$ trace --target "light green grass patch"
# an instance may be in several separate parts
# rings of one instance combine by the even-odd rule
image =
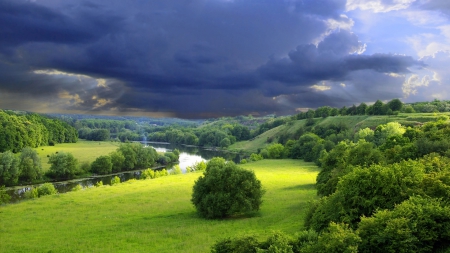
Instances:
[[[193,183],[202,174],[198,173],[184,174],[120,184],[116,186],[106,186],[21,202],[0,207],[0,252],[209,252],[211,245],[219,239],[231,236],[247,234],[255,234],[262,239],[268,236],[272,230],[279,230],[291,234],[301,230],[308,205],[308,201],[316,199],[315,180],[318,170],[313,164],[295,160],[264,160],[243,165],[242,167],[253,170],[267,192],[264,196],[260,212],[255,217],[244,217],[221,220],[205,220],[198,217],[190,201]]]
[[[119,147],[120,143],[116,142],[100,141],[90,141],[80,140],[76,143],[67,143],[57,144],[54,146],[44,146],[34,149],[39,153],[44,173],[50,168],[50,164],[47,163],[49,159],[46,155],[51,155],[57,152],[61,152],[72,153],[76,159],[80,162],[86,161],[90,163],[94,161],[98,157],[102,155],[106,155],[115,150]]]

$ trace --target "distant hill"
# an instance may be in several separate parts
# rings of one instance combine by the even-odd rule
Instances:
[[[310,126],[310,130],[317,126],[321,126],[325,127],[332,124],[338,125],[343,124],[352,132],[356,132],[360,129],[367,128],[375,129],[378,125],[390,122],[398,122],[405,126],[413,126],[420,125],[426,122],[438,120],[439,116],[445,115],[450,116],[449,112],[444,113],[401,113],[397,115],[385,116],[376,115],[376,116],[363,115],[347,116],[333,116],[325,118],[314,118],[314,125]],[[237,151],[256,152],[261,149],[274,142],[279,142],[281,137],[284,135],[294,139],[299,137],[298,134],[299,129],[307,127],[307,119],[300,120],[293,120],[271,129],[257,136],[250,140],[237,142],[227,148],[231,151]]]

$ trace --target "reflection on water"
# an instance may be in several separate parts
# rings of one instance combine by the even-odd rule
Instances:
[[[176,147],[180,152],[179,165],[184,174],[186,167],[191,166],[201,161],[206,161],[211,159],[214,157],[222,157],[227,160],[231,160],[239,164],[241,158],[239,154],[208,150],[197,147],[191,147],[180,145],[149,143],[144,143],[145,146],[149,145],[157,150],[157,152],[165,152],[174,150]],[[54,183],[56,190],[60,193],[65,193],[70,191],[78,185],[80,185],[84,188],[93,187],[98,182],[102,181],[104,185],[109,185],[113,176],[118,176],[121,180],[123,182],[133,179],[140,179],[141,170],[133,171],[122,172],[117,174],[98,177],[93,177],[68,181]],[[31,190],[31,186],[21,186],[19,187],[7,188],[7,192],[11,197],[11,203],[17,202],[25,198],[25,192]],[[166,169],[170,171],[173,167],[167,167]],[[35,187],[39,185],[34,185]]]

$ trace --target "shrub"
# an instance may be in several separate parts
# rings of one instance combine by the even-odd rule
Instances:
[[[47,195],[52,195],[57,194],[57,191],[52,183],[45,183],[41,185],[37,188],[38,196],[41,197]]]
[[[154,170],[149,168],[150,169],[144,170],[141,172],[140,179],[151,179],[155,178],[155,172]]]
[[[169,174],[167,170],[165,169],[163,169],[159,171],[159,173],[161,177],[164,176],[168,176]]]
[[[307,244],[301,250],[301,252],[308,253],[318,253],[339,252],[354,253],[358,252],[358,246],[362,239],[350,228],[345,224],[338,224],[331,222],[327,230],[319,236],[317,242],[313,243]]]
[[[253,161],[258,161],[263,159],[263,156],[258,154],[252,153],[250,156],[250,160]]]
[[[242,237],[233,239],[229,238],[224,239],[217,242],[212,246],[211,251],[213,253],[224,253],[235,252],[256,253],[258,248],[259,248],[259,244],[257,240],[254,236],[244,236]]]
[[[30,199],[38,198],[39,196],[39,194],[37,188],[32,187],[30,190],[25,192],[25,198]]]
[[[240,162],[240,164],[246,164],[247,162],[247,160],[246,159],[242,159]]]
[[[78,184],[78,186],[77,184],[74,188],[73,187],[71,191],[75,192],[76,191],[82,190],[84,188],[82,186]]]
[[[170,173],[171,175],[175,175],[182,174],[182,171],[179,165],[177,165],[179,164],[175,165],[173,169],[172,169]]]
[[[0,205],[4,203],[8,203],[9,202],[11,197],[6,193],[5,186],[1,186],[0,189]]]
[[[96,183],[95,186],[95,187],[99,187],[103,186],[103,181],[100,181]]]
[[[232,162],[227,162],[222,158],[214,158],[209,161],[205,173],[194,183],[192,198],[191,200],[200,216],[210,219],[217,218],[222,218],[233,215],[246,213],[258,210],[262,202],[261,198],[264,193],[260,182],[256,177],[253,171],[249,171],[241,168]]]
[[[100,174],[108,174],[112,172],[112,169],[113,165],[111,161],[111,157],[109,156],[101,156],[97,158],[96,159],[91,165],[91,170],[93,173]]]
[[[196,171],[204,171],[206,169],[207,165],[204,161],[199,162],[195,163],[196,164],[192,167],[194,167]]]
[[[120,179],[118,176],[115,176],[115,177],[111,179],[111,185],[113,185],[120,184],[121,180]]]

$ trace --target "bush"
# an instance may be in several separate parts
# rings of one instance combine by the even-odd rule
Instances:
[[[200,216],[210,219],[227,217],[233,215],[246,213],[259,210],[262,201],[261,199],[264,192],[261,186],[261,182],[257,179],[253,171],[249,171],[241,168],[232,162],[227,162],[222,158],[213,158],[208,162],[206,170],[203,175],[194,183],[192,198],[191,200]]]
[[[240,162],[240,164],[246,164],[247,162],[247,160],[246,159],[242,159]]]
[[[155,178],[155,171],[152,169],[146,169],[148,170],[144,170],[141,172],[140,179],[151,179]]]
[[[199,162],[195,163],[196,164],[192,167],[194,167],[196,171],[202,171],[206,170],[207,164],[203,161]]]
[[[101,156],[97,158],[96,159],[91,165],[91,170],[93,173],[100,174],[108,174],[112,172],[112,169],[113,165],[111,161],[111,157],[109,156]]]
[[[9,202],[11,197],[6,193],[5,186],[1,186],[0,189],[0,205],[4,203],[8,203]]]
[[[39,196],[39,194],[37,188],[32,187],[30,190],[25,192],[25,198],[30,199],[38,198]]]
[[[118,176],[115,176],[115,177],[111,179],[111,185],[113,185],[120,184],[121,180],[120,179]]]
[[[258,248],[259,248],[259,244],[257,240],[254,236],[243,236],[243,237],[231,239],[232,238],[227,238],[219,241],[215,243],[212,247],[211,252],[214,253],[226,253],[235,252],[256,253]]]
[[[37,188],[38,196],[41,197],[47,195],[52,195],[57,194],[57,191],[52,183],[45,183],[41,185]]]
[[[95,186],[95,187],[99,187],[103,186],[103,181],[100,181],[96,183]]]
[[[75,192],[76,191],[82,190],[84,188],[82,186],[78,184],[78,186],[77,184],[74,188],[73,187],[71,191]]]
[[[172,169],[170,173],[171,175],[175,175],[182,174],[182,173],[181,169],[179,165],[175,165],[173,169]]]
[[[263,156],[258,154],[252,153],[250,156],[250,160],[252,161],[256,161],[263,160]]]

